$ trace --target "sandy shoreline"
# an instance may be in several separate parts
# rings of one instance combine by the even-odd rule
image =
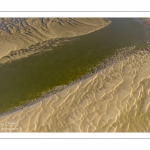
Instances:
[[[125,48],[121,50],[113,56],[106,60],[94,70],[94,68],[92,73],[75,82],[70,84],[62,89],[54,91],[55,92],[41,98],[36,101],[27,104],[28,106],[20,108],[16,111],[9,112],[4,115],[0,115],[1,132],[26,132],[37,131],[64,132],[93,132],[108,131],[113,132],[122,131],[139,131],[150,131],[150,126],[146,123],[149,119],[148,115],[150,111],[149,108],[149,101],[150,87],[148,86],[150,82],[150,47],[146,50],[142,50],[134,51],[135,46],[129,48]],[[12,125],[9,131],[8,129],[8,124],[4,126],[6,122]],[[138,120],[138,124],[136,126],[134,125]],[[143,121],[143,117],[145,121]]]
[[[65,42],[72,40],[72,38],[54,38],[56,39],[51,39],[46,41],[40,42],[33,45],[31,45],[25,49],[21,49],[13,51],[12,51],[5,56],[1,57],[0,60],[0,64],[2,65],[7,62],[12,62],[10,61],[16,60],[27,57],[33,54],[42,52],[46,51],[50,51],[51,50],[55,47],[60,46]]]
[[[136,21],[142,23],[145,27],[150,28],[150,18],[136,18]]]
[[[6,19],[1,18],[0,21],[0,26],[1,24],[0,31],[0,63],[4,63],[8,61],[13,61],[11,60],[19,59],[44,50],[44,49],[41,48],[45,46],[56,39],[58,39],[57,43],[58,42],[62,42],[62,39],[74,37],[84,35],[93,32],[102,28],[110,24],[111,20],[105,20],[101,18],[43,18],[45,19],[39,18],[13,18],[15,19],[8,18],[4,18]]]
[[[141,19],[145,25],[150,26],[150,18],[141,18]]]

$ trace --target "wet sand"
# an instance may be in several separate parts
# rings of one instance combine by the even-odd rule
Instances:
[[[132,47],[124,48],[120,50],[114,55],[103,62],[93,69],[93,71],[87,75],[63,88],[57,89],[53,94],[47,95],[39,99],[35,103],[31,105],[31,103],[27,106],[0,116],[0,132],[38,132],[42,131],[55,132],[146,132],[150,131],[149,117],[150,111],[149,104],[150,106],[150,49],[149,45],[146,50],[136,50],[134,46]]]

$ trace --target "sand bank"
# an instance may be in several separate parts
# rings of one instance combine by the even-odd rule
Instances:
[[[96,30],[98,30],[110,24],[110,20],[105,20],[101,18],[1,18],[0,21],[0,59],[1,63],[6,62],[8,58],[12,57],[11,58],[11,61],[12,60],[24,57],[39,51],[37,50],[41,46],[45,46],[43,41],[47,41],[50,40],[54,41],[55,38],[60,39],[60,43],[62,40],[62,38],[79,36],[82,35],[87,34]],[[38,44],[40,44],[34,50],[30,48]]]
[[[150,18],[143,18],[139,19],[143,22],[143,24],[149,27],[150,25]]]
[[[20,49],[18,50],[10,51],[7,55],[0,58],[0,63],[1,65],[7,62],[10,62],[14,60],[20,59],[26,57],[30,56],[29,55],[37,53],[51,50],[55,47],[60,46],[65,42],[73,39],[71,38],[67,38],[68,37],[64,38],[56,38],[40,42],[29,46],[30,47]]]
[[[0,116],[0,132],[30,132],[34,131],[67,132],[98,132],[102,131],[107,132],[115,132],[119,131],[124,132],[139,132],[150,131],[150,121],[149,123],[150,105],[150,49],[148,46],[146,50],[135,50],[135,47],[121,49],[117,54],[106,60],[95,68],[92,73],[79,80],[73,84],[73,83],[64,89],[51,95],[47,95],[40,99],[35,103],[31,105],[18,109],[17,111]]]

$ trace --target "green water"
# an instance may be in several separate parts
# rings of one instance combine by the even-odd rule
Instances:
[[[0,67],[0,113],[25,103],[28,101],[40,96],[42,92],[48,91],[49,90],[56,86],[69,83],[69,82],[78,78],[88,72],[90,68],[94,67],[97,64],[102,61],[107,57],[111,55],[119,48],[131,46],[136,44],[140,46],[143,46],[149,38],[150,33],[150,29],[137,22],[133,21],[133,19],[121,19],[111,19],[112,23],[108,26],[98,31],[76,38],[70,42],[66,42],[63,46],[59,47],[55,47],[52,51],[43,52],[38,54],[31,55],[30,57],[25,58],[8,63],[5,64]]]

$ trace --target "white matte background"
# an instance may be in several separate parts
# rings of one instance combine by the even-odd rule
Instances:
[[[149,11],[149,1],[147,0],[2,0],[0,2],[0,10],[3,11]]]
[[[0,17],[122,17],[120,18],[127,17],[150,17],[150,8],[148,0],[116,0],[3,0],[5,1],[0,0]],[[0,139],[0,149],[18,150],[25,150],[29,149],[36,150],[48,150],[52,149],[67,150],[101,150],[99,149],[106,150],[108,149],[113,150],[149,150],[149,145],[150,139],[143,139],[146,138],[150,138],[150,133],[96,133],[98,134],[90,133],[41,133],[43,134],[37,133],[21,133],[15,134],[11,133],[5,134],[7,133],[0,133],[0,138],[109,138],[107,139],[40,139],[34,140],[36,139]],[[108,139],[110,138],[117,138],[115,139]],[[14,10],[16,12],[10,12]],[[66,12],[60,12],[64,10]],[[117,139],[121,137],[123,139]],[[130,139],[124,139],[128,137]],[[72,11],[74,12],[67,12]]]

